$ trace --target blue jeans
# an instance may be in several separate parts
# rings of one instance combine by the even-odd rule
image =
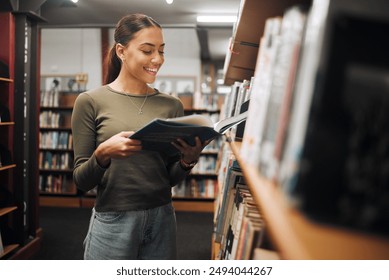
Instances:
[[[89,260],[94,260],[113,259],[118,260],[141,259],[151,259],[160,260],[177,258],[176,249],[176,220],[174,208],[171,203],[156,208],[145,210],[117,212],[98,212],[93,209],[88,231],[87,235],[84,242],[84,259]]]

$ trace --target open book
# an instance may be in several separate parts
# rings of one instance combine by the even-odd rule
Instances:
[[[179,152],[171,143],[176,141],[179,137],[191,145],[195,145],[195,137],[198,136],[202,142],[216,138],[220,136],[230,128],[246,120],[247,116],[247,111],[239,115],[224,119],[214,124],[211,119],[203,115],[199,115],[195,114],[176,118],[166,119],[155,119],[129,137],[133,139],[141,140],[143,149],[161,152],[171,155],[175,155]]]

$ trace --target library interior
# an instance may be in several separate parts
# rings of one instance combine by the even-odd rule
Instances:
[[[121,103],[141,119],[154,96],[163,95],[182,104],[183,115],[205,115],[213,124],[229,118],[241,118],[239,122],[220,133],[216,133],[195,162],[188,163],[173,144],[167,143],[179,155],[175,163],[186,172],[186,176],[168,188],[168,195],[175,210],[178,259],[231,260],[389,260],[389,0],[275,0],[269,1],[247,0],[149,0],[137,1],[115,0],[1,0],[0,5],[0,260],[80,260],[84,258],[83,242],[98,201],[103,202],[109,174],[87,191],[76,184],[74,178],[77,136],[73,137],[73,107],[79,95],[103,87],[108,69],[106,58],[112,46],[120,45],[115,36],[116,23],[125,15],[139,13],[149,16],[162,26],[165,62],[149,85],[157,94],[148,95],[137,105],[130,96]],[[147,154],[160,162],[165,159],[166,149],[156,151],[145,148]],[[130,194],[123,194],[123,199],[132,204]],[[180,124],[176,130],[196,124]],[[155,112],[155,118],[162,118],[164,114]],[[153,137],[160,144],[163,136]]]

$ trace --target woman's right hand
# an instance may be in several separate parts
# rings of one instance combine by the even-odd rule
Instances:
[[[95,155],[98,162],[100,166],[104,167],[108,167],[110,163],[112,158],[124,158],[129,156],[141,150],[142,148],[141,141],[128,138],[135,132],[131,131],[123,131],[113,136],[105,141],[99,145],[95,151]]]

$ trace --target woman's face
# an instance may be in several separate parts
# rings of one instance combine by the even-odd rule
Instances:
[[[164,48],[165,44],[163,38],[163,34],[161,29],[157,27],[149,27],[137,32],[132,40],[125,47],[121,46],[118,50],[119,59],[120,57],[123,62],[121,71],[125,71],[125,75],[130,78],[141,81],[145,83],[154,83],[158,71],[164,62]]]

